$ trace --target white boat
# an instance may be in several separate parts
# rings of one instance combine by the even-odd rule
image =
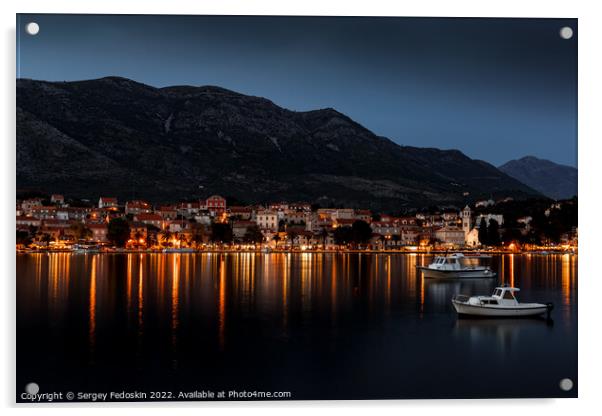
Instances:
[[[163,248],[163,253],[193,253],[196,251],[192,248],[165,248],[164,250]]]
[[[72,253],[77,254],[85,254],[100,253],[100,247],[96,246],[85,245],[75,244],[72,248]]]
[[[436,256],[433,262],[427,266],[415,266],[422,271],[425,278],[453,279],[456,278],[491,278],[496,276],[496,273],[492,271],[490,267],[481,265],[466,264],[464,255],[460,253],[456,253],[446,256]]]
[[[459,315],[463,315],[487,317],[521,317],[541,315],[545,313],[549,314],[553,308],[553,303],[548,303],[544,304],[540,303],[519,303],[514,294],[521,289],[507,286],[496,287],[491,296],[473,296],[457,295],[452,298],[452,303],[456,311]]]

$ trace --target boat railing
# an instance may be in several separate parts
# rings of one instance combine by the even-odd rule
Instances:
[[[469,302],[470,296],[460,294],[456,294],[451,300],[463,303]]]

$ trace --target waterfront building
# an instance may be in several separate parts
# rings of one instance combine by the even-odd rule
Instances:
[[[154,212],[159,215],[164,220],[174,220],[177,218],[178,214],[177,207],[173,206],[162,206],[157,210]]]
[[[205,207],[212,215],[216,216],[220,215],[226,211],[226,199],[218,195],[212,195],[206,199],[205,203]]]
[[[286,210],[282,219],[287,223],[290,224],[294,224],[299,225],[306,224],[308,213],[301,211]]]
[[[134,216],[134,221],[140,222],[147,225],[151,225],[160,229],[165,229],[166,222],[162,216],[158,214],[154,213],[140,213],[135,215]]]
[[[134,200],[132,201],[127,201],[125,205],[125,213],[126,215],[130,214],[135,215],[145,213],[152,213],[152,208],[148,202],[140,200]]]
[[[17,228],[36,227],[40,227],[41,223],[41,220],[35,217],[21,215],[16,217],[16,224]]]
[[[184,202],[180,203],[178,207],[177,206],[178,215],[188,218],[192,217],[206,210],[206,205],[204,201],[191,201],[189,202]]]
[[[379,221],[375,221],[371,223],[372,232],[381,235],[385,237],[391,237],[394,235],[400,236],[400,229],[398,225],[393,222],[385,221],[387,222]]]
[[[263,210],[256,213],[256,217],[255,221],[258,226],[261,230],[268,230],[274,232],[278,231],[278,217],[277,213],[271,210]]]
[[[231,206],[228,210],[229,214],[232,219],[239,220],[248,221],[252,219],[252,208],[248,207],[238,206]]]
[[[176,221],[171,221],[168,225],[167,229],[171,232],[174,233],[180,233],[185,232],[190,230],[190,222],[186,220],[174,220]]]
[[[87,227],[91,232],[91,236],[90,239],[95,242],[102,243],[109,241],[107,237],[108,232],[108,228],[106,224],[88,224]]]
[[[434,230],[434,238],[442,243],[446,245],[455,246],[461,246],[465,244],[465,233],[463,229],[458,227],[452,227],[444,226]]]
[[[38,206],[34,206],[29,209],[29,215],[33,216],[40,219],[56,219],[57,206],[44,206],[40,205]]]

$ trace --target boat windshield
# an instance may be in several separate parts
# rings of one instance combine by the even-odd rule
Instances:
[[[514,300],[515,299],[511,291],[507,290],[504,294],[503,298],[506,299],[510,300]]]
[[[496,289],[493,294],[495,296],[501,296],[501,291],[502,293],[501,289]]]

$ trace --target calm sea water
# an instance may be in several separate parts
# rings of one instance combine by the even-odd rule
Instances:
[[[41,392],[171,392],[176,398],[179,391],[285,391],[294,399],[474,398],[479,397],[576,397],[577,380],[577,255],[495,255],[490,264],[500,274],[498,279],[447,282],[421,279],[414,266],[429,263],[433,256],[400,254],[59,254],[17,254],[17,395],[29,381],[39,383]],[[458,320],[449,300],[455,294],[489,294],[500,281],[522,288],[520,301],[554,301],[553,322],[544,319]],[[558,387],[562,378],[571,378],[576,386],[566,393]]]

